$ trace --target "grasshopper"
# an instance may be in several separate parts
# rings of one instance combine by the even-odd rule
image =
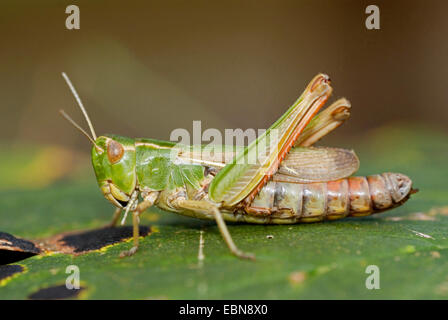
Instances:
[[[116,208],[110,225],[115,226],[123,212],[122,225],[131,211],[133,224],[133,248],[121,253],[121,257],[133,255],[137,251],[139,243],[139,215],[154,204],[162,209],[190,217],[215,220],[221,234],[232,254],[240,258],[255,259],[254,255],[240,250],[235,244],[224,221],[263,224],[290,224],[339,219],[348,216],[364,216],[394,208],[404,203],[414,191],[411,179],[402,174],[389,172],[363,177],[352,177],[359,167],[359,161],[354,151],[336,148],[312,147],[316,142],[342,124],[350,115],[350,103],[344,98],[338,100],[318,114],[332,92],[329,76],[322,73],[313,78],[297,101],[266,131],[246,147],[238,147],[220,152],[206,152],[204,147],[184,146],[171,142],[140,138],[134,139],[117,135],[107,134],[97,137],[89,117],[74,87],[64,72],[64,78],[72,92],[90,128],[91,136],[62,110],[61,114],[88,138],[92,145],[91,158],[97,181],[102,193]]]

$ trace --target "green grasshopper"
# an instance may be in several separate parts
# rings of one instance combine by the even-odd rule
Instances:
[[[89,117],[75,89],[67,76],[62,73],[84,115],[91,132],[91,136],[77,124],[62,109],[60,113],[92,142],[91,157],[98,184],[104,196],[117,208],[110,225],[115,226],[124,210],[122,225],[130,211],[132,212],[133,228],[133,248],[121,253],[120,257],[133,255],[137,251],[139,243],[139,215],[154,204],[165,210],[196,218],[215,220],[222,235],[231,253],[241,258],[254,259],[254,255],[240,250],[235,244],[227,228],[225,221],[265,224],[289,224],[339,219],[348,216],[365,216],[399,206],[406,201],[414,191],[411,180],[406,175],[395,173],[386,173],[364,177],[350,177],[359,167],[359,160],[353,151],[335,148],[311,147],[314,143],[343,123],[350,115],[350,103],[344,98],[338,100],[322,112],[318,112],[331,95],[332,89],[328,75],[319,74],[310,82],[300,97],[274,124],[247,147],[214,148],[212,153],[207,146],[189,146],[163,141],[139,138],[135,139],[109,134],[97,137]]]

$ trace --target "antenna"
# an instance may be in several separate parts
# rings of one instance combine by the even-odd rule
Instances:
[[[67,120],[77,129],[88,138],[90,142],[94,145],[97,150],[98,151],[102,153],[104,151],[101,147],[97,145],[95,140],[97,139],[96,135],[89,117],[84,107],[80,98],[70,80],[67,75],[63,72],[62,71],[62,75],[67,83],[75,98],[78,103],[79,106],[82,111],[89,126],[93,137],[90,137],[88,133],[79,125],[67,114],[62,109],[59,111],[62,116]]]
[[[80,108],[83,113],[86,120],[89,126],[90,130],[92,134],[93,140],[97,140],[97,137],[92,124],[89,117],[77,92],[67,75],[63,72],[62,71],[62,75],[70,89],[76,100]],[[74,124],[74,120],[71,120],[72,124]],[[67,116],[66,119],[68,120]]]
[[[89,136],[87,132],[83,129],[68,115],[63,111],[65,110],[60,109],[59,111],[62,116],[67,120],[77,129],[86,136],[99,151],[103,152],[103,149],[97,145],[95,141]]]

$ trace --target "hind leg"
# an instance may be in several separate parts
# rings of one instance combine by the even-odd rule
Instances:
[[[240,250],[235,244],[228,230],[225,222],[219,209],[213,204],[203,200],[190,200],[180,197],[172,200],[171,204],[175,209],[182,210],[182,209],[187,210],[203,212],[213,216],[217,224],[223,238],[232,254],[233,254],[239,258],[255,260],[255,256],[250,253],[246,253]]]

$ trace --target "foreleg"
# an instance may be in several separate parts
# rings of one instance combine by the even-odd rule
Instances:
[[[134,254],[138,250],[139,242],[139,215],[143,212],[148,208],[152,206],[157,199],[158,193],[154,192],[145,197],[144,201],[138,204],[136,208],[132,213],[133,221],[133,247],[129,250],[120,252],[120,257],[130,256]]]

